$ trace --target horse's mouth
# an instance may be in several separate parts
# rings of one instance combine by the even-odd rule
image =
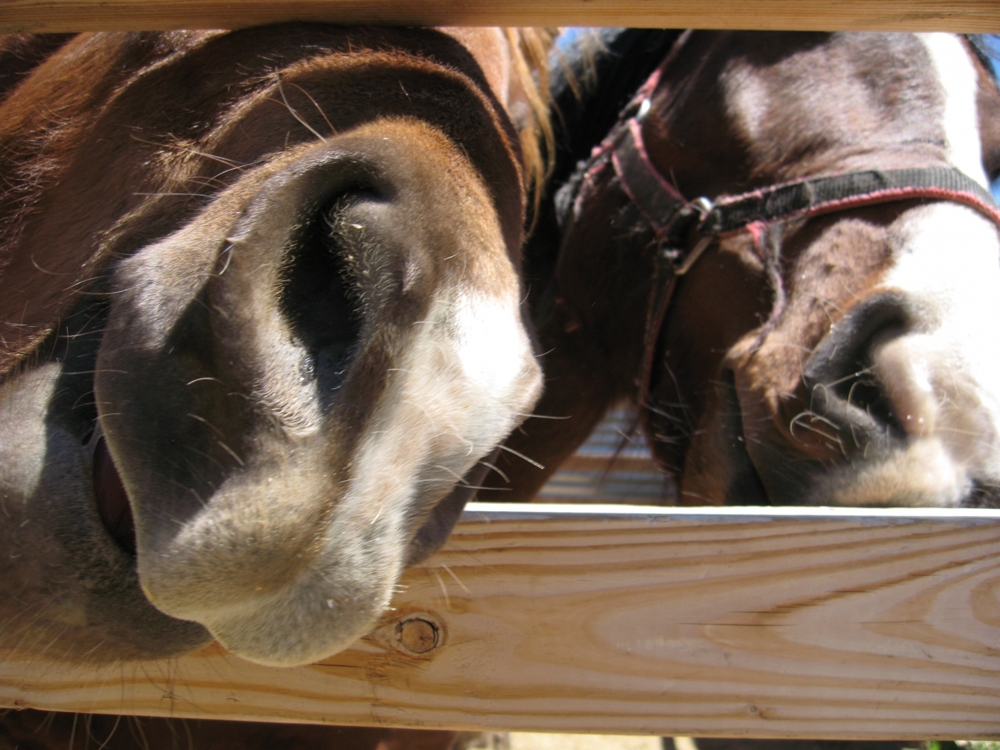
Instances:
[[[92,457],[92,478],[96,507],[103,526],[116,545],[133,558],[137,555],[136,531],[133,514],[126,490],[109,451],[102,430],[97,428],[88,444]],[[470,471],[468,476],[431,510],[427,518],[418,529],[410,543],[406,565],[414,565],[428,558],[444,544],[467,503],[471,500],[489,467],[481,461]]]
[[[136,556],[137,545],[134,519],[126,490],[108,449],[102,430],[98,427],[91,438],[90,447],[92,454],[92,477],[94,494],[97,510],[102,523],[109,535],[120,548],[132,557]]]
[[[720,418],[713,424],[726,434],[711,443],[722,448],[708,460],[717,474],[727,478],[724,488],[724,504],[890,507],[931,507],[1000,508],[1000,484],[985,471],[965,467],[932,441],[904,436],[828,462],[819,461],[805,449],[774,438],[776,432],[762,431],[748,438],[744,435],[742,415],[747,411],[731,374],[727,371],[718,384]]]
[[[977,481],[973,483],[972,490],[962,503],[962,507],[988,509],[1000,509],[1000,488],[994,484],[984,481]]]
[[[92,456],[92,483],[97,513],[106,532],[115,545],[133,559],[137,557],[136,527],[128,494],[109,450],[102,429],[98,426],[86,445]],[[406,567],[414,565],[431,556],[444,544],[467,503],[474,495],[488,468],[488,463],[479,462],[457,486],[431,510],[410,541],[406,556]]]
[[[431,556],[444,544],[458,520],[467,502],[471,500],[484,480],[500,449],[496,449],[493,454],[478,462],[472,468],[444,499],[437,503],[411,540],[406,563],[407,567],[417,564]]]

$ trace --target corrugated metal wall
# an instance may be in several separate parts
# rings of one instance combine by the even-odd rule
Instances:
[[[565,463],[539,493],[538,500],[546,502],[614,503],[676,505],[676,489],[673,482],[656,468],[641,432],[633,427],[635,420],[634,414],[623,409],[613,409],[575,455]]]

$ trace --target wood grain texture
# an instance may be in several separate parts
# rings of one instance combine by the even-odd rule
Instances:
[[[292,20],[329,22],[347,24],[564,26],[615,26],[791,30],[873,30],[981,32],[1000,32],[1000,3],[996,0],[873,0],[720,0],[710,3],[698,0],[503,0],[301,0],[55,0],[0,0],[0,31],[160,30],[186,28],[230,28]]]
[[[83,711],[434,727],[710,736],[869,738],[1000,738],[1000,511],[959,511],[693,510],[580,506],[474,506],[464,518],[444,550],[406,576],[392,612],[357,646],[323,663],[297,669],[269,669],[244,663],[214,647],[175,661],[101,669],[70,669],[9,654],[0,655],[0,705]]]

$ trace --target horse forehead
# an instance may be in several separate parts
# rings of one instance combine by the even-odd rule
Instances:
[[[971,55],[956,35],[940,33],[917,34],[928,53],[942,92],[943,100],[942,119],[949,161],[967,175],[978,181],[983,187],[989,188],[982,162],[982,149],[977,110],[978,74]]]
[[[761,38],[747,35],[723,66],[719,79],[725,110],[739,136],[745,140],[758,171],[769,167],[829,171],[849,171],[856,160],[870,163],[872,153],[883,152],[892,162],[942,160],[957,167],[985,185],[976,113],[978,76],[973,58],[959,36],[951,34],[845,33],[827,35],[782,35],[774,39],[774,48],[759,53]]]

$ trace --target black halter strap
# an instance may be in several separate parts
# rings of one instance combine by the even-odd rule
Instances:
[[[807,178],[712,200],[704,197],[689,201],[657,171],[647,156],[641,133],[641,120],[633,117],[622,124],[608,151],[608,159],[615,171],[619,187],[642,213],[659,242],[661,259],[668,263],[675,275],[683,275],[711,241],[748,230],[754,225],[816,216],[876,204],[914,199],[948,200],[974,208],[1000,227],[1000,210],[987,189],[956,168],[942,166],[885,170],[871,170]]]
[[[755,221],[769,222],[800,216],[814,216],[860,206],[918,198],[950,200],[976,209],[1000,226],[1000,211],[990,194],[980,184],[957,169],[946,167],[927,167],[890,170],[870,170],[801,180],[719,200],[700,221],[695,231],[704,236],[713,235],[722,236],[739,231]]]

